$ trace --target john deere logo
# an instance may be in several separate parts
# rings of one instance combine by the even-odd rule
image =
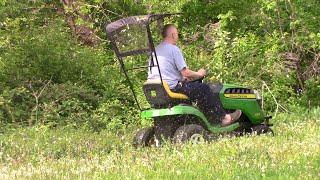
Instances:
[[[225,94],[224,96],[228,98],[232,98],[245,99],[255,99],[255,97],[256,99],[255,94]]]

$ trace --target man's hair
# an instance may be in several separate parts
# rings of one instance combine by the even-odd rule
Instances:
[[[162,37],[165,38],[168,36],[168,33],[170,29],[171,28],[175,27],[173,28],[177,27],[173,24],[167,24],[163,27],[162,32]]]

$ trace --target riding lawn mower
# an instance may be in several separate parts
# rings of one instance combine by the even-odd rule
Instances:
[[[153,126],[144,128],[138,131],[134,137],[134,144],[136,147],[147,146],[154,144],[158,145],[164,140],[171,140],[176,143],[192,142],[193,143],[209,140],[222,134],[241,135],[254,132],[258,134],[272,132],[269,121],[271,117],[266,116],[261,107],[261,98],[258,92],[249,88],[236,85],[216,83],[210,84],[210,87],[215,96],[219,98],[225,110],[229,113],[231,113],[238,109],[242,111],[242,115],[238,121],[227,126],[223,126],[218,123],[214,123],[210,122],[203,112],[184,94],[173,92],[169,87],[166,81],[162,79],[161,73],[155,48],[151,28],[153,23],[162,24],[165,18],[174,16],[178,14],[150,14],[142,16],[133,16],[124,18],[111,23],[106,26],[107,36],[118,59],[119,63],[134,97],[136,103],[141,112],[141,118],[153,119]],[[147,101],[151,105],[146,110],[140,106],[133,84],[129,76],[129,71],[144,68],[155,68],[159,71],[160,80],[149,80],[144,83],[142,88]],[[144,54],[151,58],[152,63],[146,66],[141,66],[129,69],[125,65],[125,58],[138,56]],[[199,82],[203,82],[200,78]]]

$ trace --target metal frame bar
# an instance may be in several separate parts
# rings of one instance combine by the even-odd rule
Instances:
[[[141,66],[137,67],[134,67],[126,70],[129,71],[139,69],[149,68],[152,67],[157,67],[155,66]]]
[[[120,64],[120,66],[123,72],[124,73],[130,88],[135,100],[140,111],[142,111],[142,108],[141,108],[135,92],[134,89],[132,82],[131,82],[126,70],[125,66],[123,62],[123,58],[124,57],[120,56],[120,53],[118,47],[117,47],[115,42],[113,36],[110,35],[109,38],[111,40],[111,44],[113,47],[117,56],[118,60]]]
[[[121,53],[120,51],[119,56],[124,57],[129,56],[142,54],[148,52],[149,52],[150,49],[140,49],[142,50],[137,50],[129,51]]]
[[[147,31],[149,42],[149,47],[151,50],[151,54],[152,58],[151,60],[153,60],[153,55],[152,53],[154,53],[154,55],[157,65],[156,64],[159,73],[160,79],[163,86],[163,81],[160,68],[158,61],[157,55],[156,52],[154,45],[152,36],[149,24],[147,24],[146,29],[147,27]],[[153,65],[155,66],[154,63]]]

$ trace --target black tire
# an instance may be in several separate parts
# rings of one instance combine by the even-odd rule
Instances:
[[[194,124],[189,124],[191,125],[184,125],[178,128],[175,132],[173,139],[175,143],[187,143],[185,142],[197,143],[204,142],[208,140],[208,133],[202,126]]]
[[[138,131],[134,137],[133,142],[133,146],[136,148],[150,146],[154,143],[154,128],[152,127],[147,127],[149,128],[144,128]]]

